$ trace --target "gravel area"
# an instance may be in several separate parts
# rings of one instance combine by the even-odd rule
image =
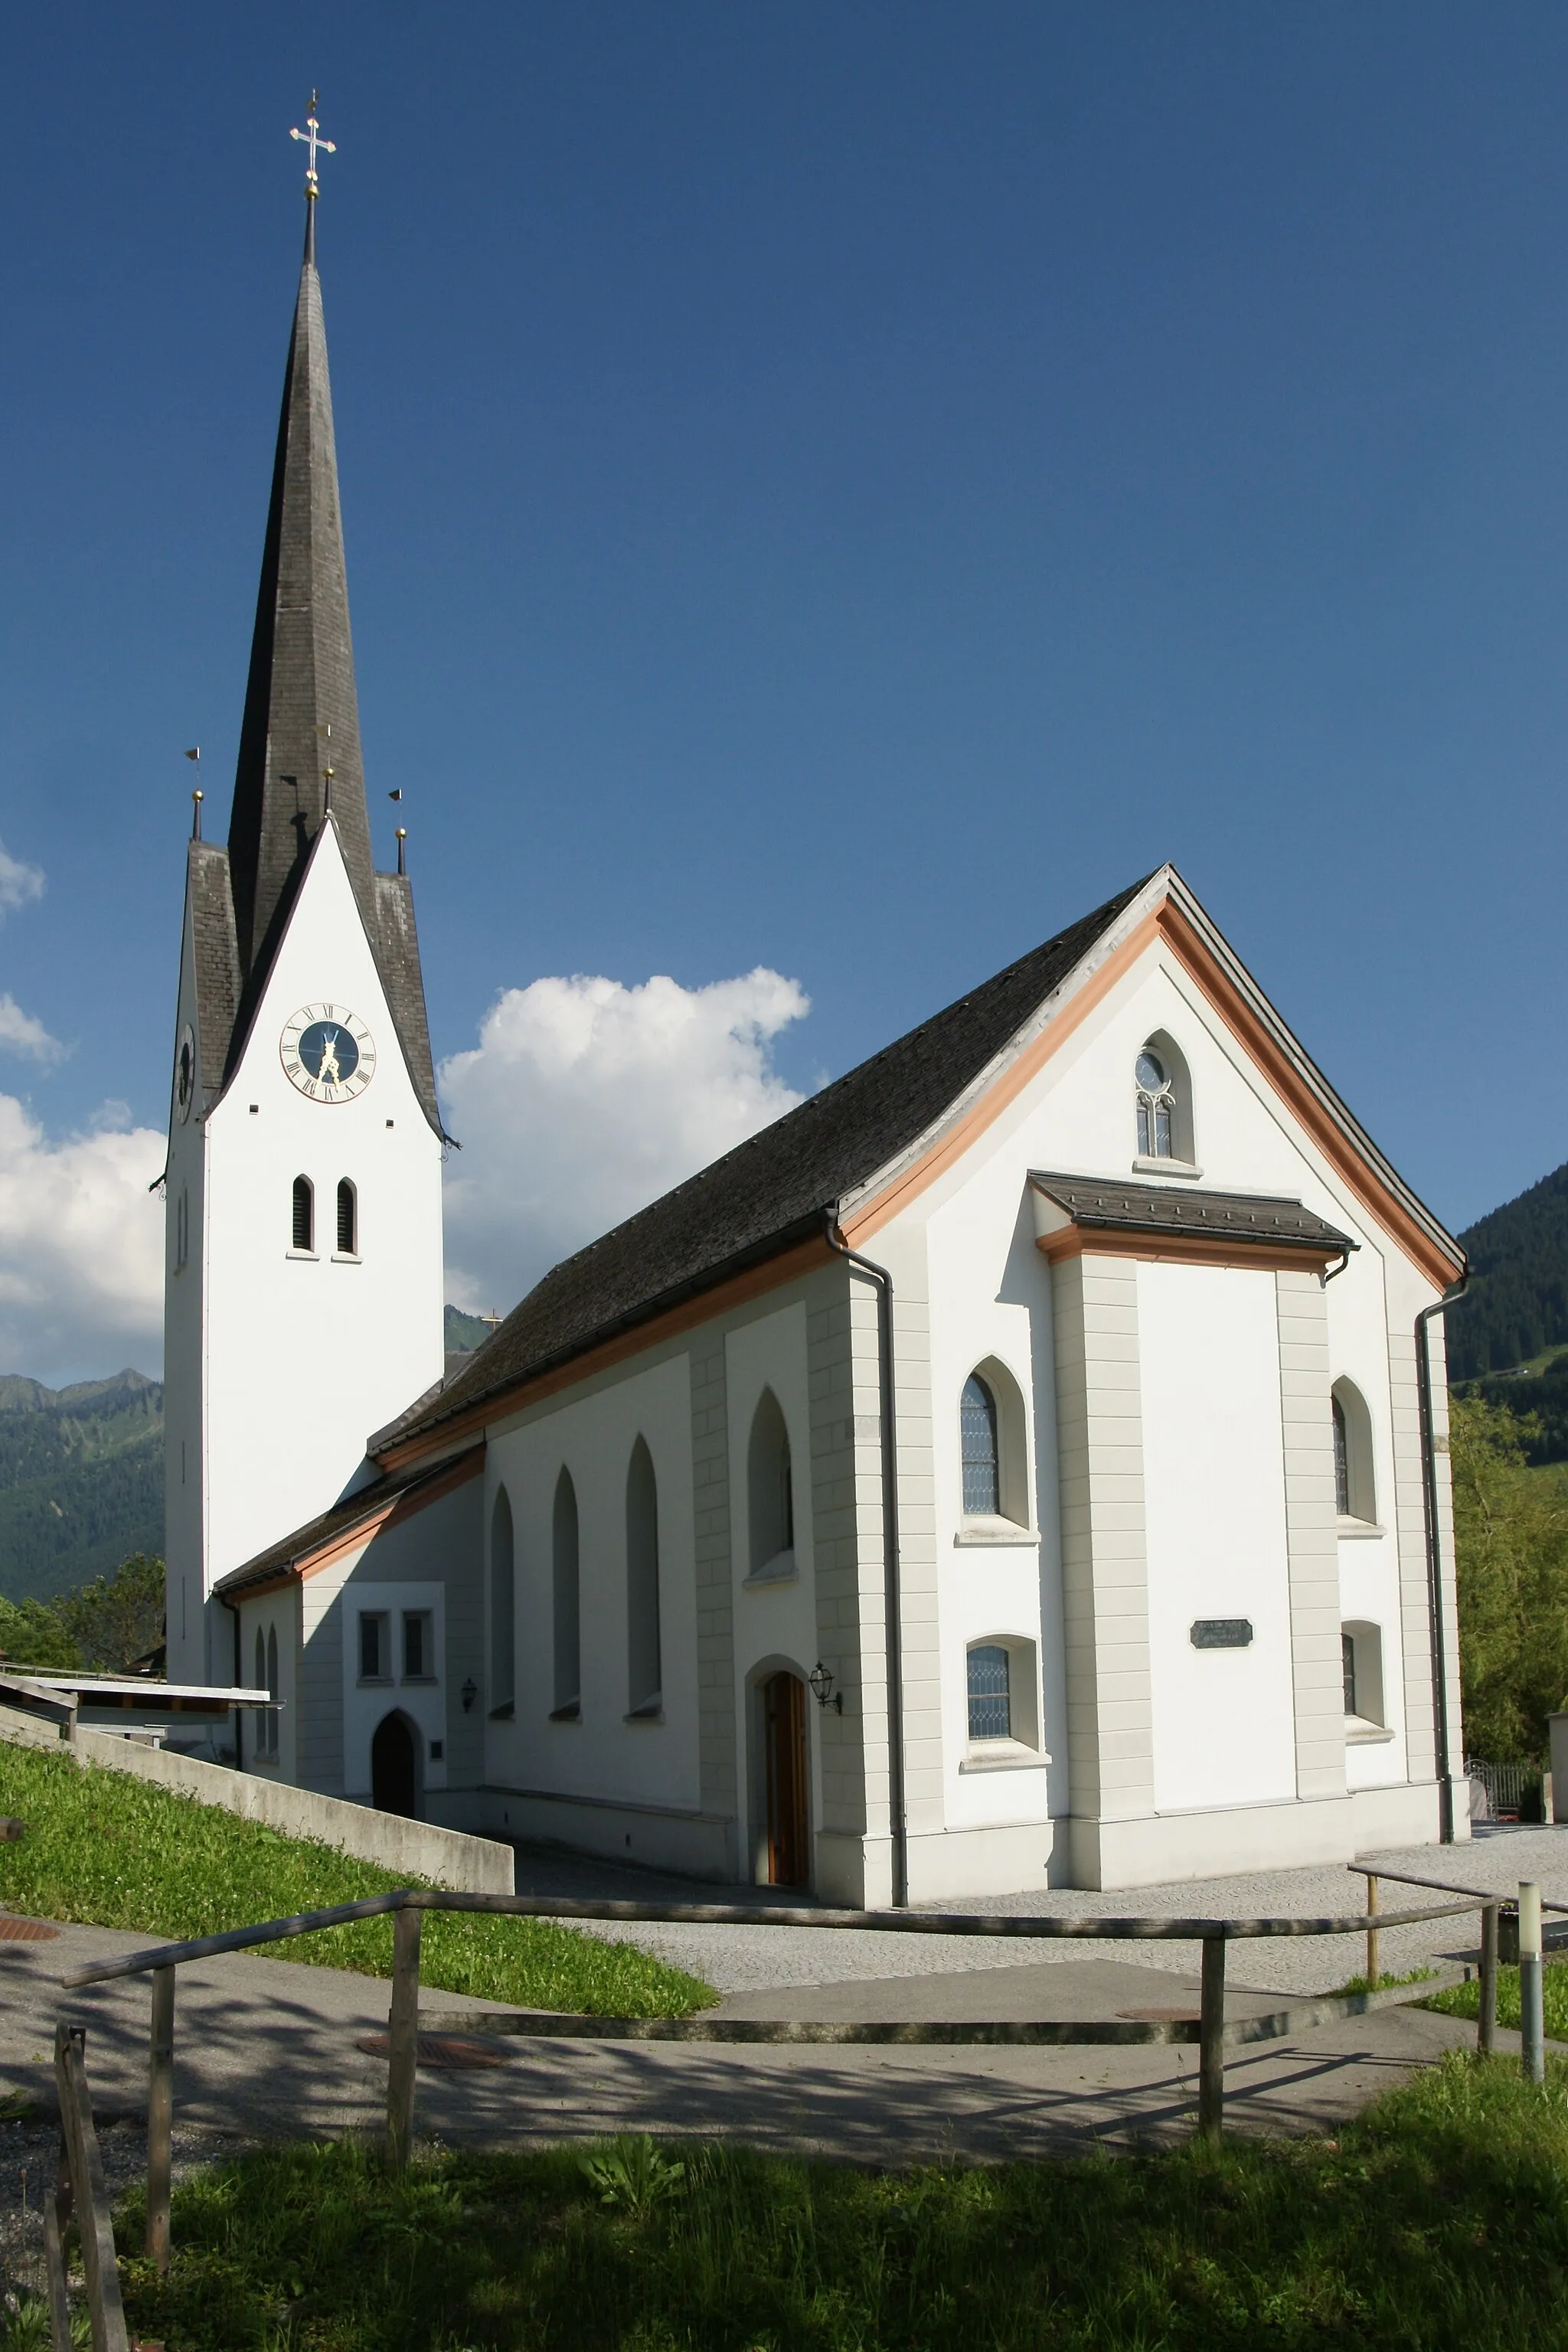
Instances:
[[[893,1932],[605,1923],[593,1931],[611,1939],[633,1941],[729,1993],[784,1985],[817,1984],[1082,1959],[1092,1950],[1190,1976],[1199,1962],[1196,1942],[1141,1942],[1135,1946],[1001,1937],[946,1937]],[[1365,1905],[1365,1879],[1342,1865],[1233,1875],[1111,1894],[1060,1889],[942,1903],[932,1908],[1016,1916],[1292,1916],[1362,1915]],[[1363,1859],[1492,1893],[1512,1895],[1521,1878],[1538,1880],[1547,1898],[1568,1906],[1568,1827],[1496,1833],[1444,1850],[1423,1845]],[[678,1902],[752,1902],[773,1890],[724,1889],[537,1849],[518,1850],[518,1886],[542,1894]],[[1254,1939],[1230,1955],[1230,1976],[1237,1985],[1308,1993],[1331,1990],[1365,1967],[1362,1939],[1350,1937]],[[1383,1933],[1381,1961],[1388,1972],[1475,1956],[1479,1916],[1473,1914]],[[1380,1893],[1383,1910],[1440,1905],[1441,1895],[1385,1882]]]

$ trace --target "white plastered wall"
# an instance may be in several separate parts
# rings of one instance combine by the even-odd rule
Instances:
[[[1137,1174],[1132,1066],[1144,1039],[1163,1031],[1178,1042],[1191,1077],[1195,1160],[1203,1187],[1296,1198],[1358,1241],[1358,1250],[1324,1294],[1331,1377],[1352,1377],[1368,1402],[1378,1454],[1378,1486],[1398,1500],[1378,1517],[1385,1534],[1341,1542],[1344,1612],[1384,1625],[1384,1675],[1395,1739],[1351,1752],[1351,1788],[1380,1792],[1377,1820],[1386,1832],[1414,1839],[1435,1834],[1429,1658],[1423,1621],[1426,1589],[1411,1321],[1436,1293],[1326,1159],[1162,940],[1147,949],[1007,1107],[867,1247],[893,1263],[922,1232],[929,1292],[935,1550],[942,1564],[943,1773],[949,1831],[968,1844],[972,1796],[959,1773],[958,1724],[969,1562],[953,1546],[961,1526],[956,1399],[967,1371],[989,1352],[1017,1370],[1026,1397],[1040,1535],[1037,1561],[1045,1746],[1054,1758],[1037,1822],[1074,1804],[1053,1713],[1064,1704],[1060,1534],[1048,1286],[1025,1272],[1033,1254],[1022,1228],[1029,1169],[1131,1178]],[[1357,1834],[1345,1799],[1300,1807],[1289,1788],[1281,1801],[1301,1818],[1299,1832],[1247,1788],[1250,1769],[1238,1759],[1234,1795],[1216,1795],[1209,1810],[1250,1806],[1259,1825],[1255,1855],[1237,1827],[1229,1842],[1237,1869],[1282,1853],[1299,1834],[1302,1853],[1353,1849]],[[1211,1838],[1177,1836],[1173,1826],[1149,1840],[1123,1839],[1121,1884],[1215,1864]],[[1037,1857],[1025,1844],[987,1834],[946,1874],[955,1892],[1027,1883]],[[1131,1489],[1115,1510],[1132,1514],[1120,1540],[1144,1540],[1144,1499]],[[1278,1337],[1272,1357],[1275,1461],[1280,1450]],[[1444,1462],[1445,1558],[1452,1564]],[[1131,1721],[1118,1742],[1152,1738]],[[1451,1704],[1457,1723],[1457,1674],[1450,1668]]]
[[[816,1605],[811,1503],[806,1307],[803,1299],[731,1329],[725,1339],[731,1538],[732,1652],[741,1787],[738,1811],[750,1833],[747,1853],[752,1878],[765,1880],[765,1774],[760,1731],[760,1678],[781,1667],[808,1678],[816,1661]],[[788,1578],[759,1580],[751,1575],[749,1453],[752,1423],[764,1391],[771,1390],[783,1413],[789,1436],[795,1501],[795,1570]],[[816,1704],[807,1699],[810,1825],[814,1838],[822,1821],[821,1750]]]
[[[489,1433],[484,1488],[484,1527],[489,1530],[498,1487],[506,1485],[513,1520],[517,1642],[514,1718],[487,1726],[487,1780],[492,1789],[695,1813],[700,1805],[689,1359],[684,1350],[646,1367],[631,1367],[585,1395],[579,1392]],[[640,1434],[649,1446],[658,1485],[662,1720],[628,1721],[626,1489],[632,1448]],[[578,1502],[582,1706],[578,1721],[552,1722],[552,1514],[556,1484],[563,1465],[571,1470]],[[626,1849],[638,1858],[635,1830],[626,1830]],[[497,1827],[516,1827],[495,1812]]]

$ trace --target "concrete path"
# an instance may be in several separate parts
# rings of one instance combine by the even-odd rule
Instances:
[[[892,2164],[953,2157],[973,2160],[1068,2151],[1096,2140],[1173,2143],[1192,2129],[1196,2051],[1184,2048],[816,2050],[527,2042],[482,2045],[479,2065],[420,2070],[418,2130],[450,2141],[519,2147],[634,2129],[731,2137],[776,2151]],[[385,2059],[360,2046],[385,2032],[387,1984],[347,1973],[237,1954],[181,1969],[176,2026],[176,2112],[180,2124],[245,2139],[376,2128],[384,2101]],[[730,2013],[947,2017],[1106,2016],[1196,2008],[1196,1977],[1116,1959],[1086,1958],[1079,1945],[1068,1961],[744,1992],[725,2000]],[[145,1938],[68,1927],[51,1943],[0,1946],[0,2082],[52,2104],[52,2029],[61,2014],[87,2026],[89,2077],[100,2113],[140,2116],[144,2106],[149,1986],[143,1978],[63,1995],[58,1977],[69,1967],[142,1945]],[[1314,2031],[1291,2044],[1238,2053],[1226,2071],[1232,2127],[1273,2132],[1331,2129],[1409,2069],[1473,2039],[1473,2027],[1403,2010]],[[1231,2011],[1274,2005],[1274,1997],[1238,1986]],[[480,2006],[444,1993],[428,1997],[445,2010]]]

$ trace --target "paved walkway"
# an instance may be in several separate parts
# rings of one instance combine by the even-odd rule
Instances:
[[[419,2130],[451,2140],[510,2147],[639,2129],[734,2137],[763,2147],[873,2163],[1038,2155],[1103,2141],[1170,2144],[1190,2132],[1196,2091],[1194,2048],[830,2050],[526,2042],[489,2045],[485,2064],[420,2071]],[[1104,2017],[1197,2008],[1197,1948],[1171,1944],[1109,1948],[796,1928],[616,1927],[709,1977],[733,2015],[947,2018]],[[375,2127],[384,2099],[385,2060],[360,2046],[385,2030],[385,1981],[244,1954],[181,1969],[176,2035],[176,2112],[182,2126],[246,2138]],[[0,2082],[52,2101],[52,2029],[61,2014],[87,2025],[89,2074],[100,2111],[137,2116],[144,2107],[148,1996],[145,1978],[63,1995],[59,1975],[90,1959],[146,1946],[147,1937],[69,1926],[47,1943],[0,1943]],[[1230,2127],[1271,2132],[1330,2130],[1409,2070],[1474,2039],[1471,2025],[1401,2009],[1314,2030],[1288,2043],[1237,2052],[1226,2070]],[[1338,1871],[1265,1874],[1110,1897],[1066,1892],[991,1905],[992,1910],[1230,1915],[1356,1910],[1362,1881]],[[1279,1988],[1309,1992],[1343,1980],[1362,1961],[1356,1941],[1255,1943],[1232,1953],[1230,2011],[1277,2005]],[[1415,1857],[1411,1866],[1500,1892],[1533,1874],[1568,1901],[1568,1835],[1542,1831]],[[721,1892],[563,1856],[521,1854],[519,1882],[540,1892],[710,1900]],[[1475,1927],[1466,1920],[1387,1937],[1385,1966],[1411,1965],[1398,1935],[1426,1937],[1420,1953],[1474,1951]],[[478,2006],[444,1993],[426,1996],[445,2010]]]

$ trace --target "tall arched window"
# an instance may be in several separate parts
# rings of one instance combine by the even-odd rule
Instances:
[[[1352,1381],[1343,1378],[1334,1382],[1331,1399],[1334,1462],[1336,1511],[1339,1517],[1375,1526],[1377,1517],[1372,1421],[1364,1398]]]
[[[961,1406],[961,1425],[963,1511],[966,1516],[997,1516],[1000,1509],[998,1423],[995,1400],[988,1384],[973,1372],[963,1386]]]
[[[342,1179],[338,1183],[336,1196],[336,1249],[340,1255],[355,1255],[358,1251],[357,1202],[356,1188],[350,1180]]]
[[[308,1177],[300,1175],[294,1180],[292,1189],[292,1247],[298,1252],[310,1253],[314,1251],[314,1211],[313,1188]]]
[[[635,1716],[656,1716],[661,1704],[661,1659],[659,1611],[659,1564],[657,1483],[650,1451],[640,1435],[633,1447],[626,1482],[626,1534],[628,1712]]]
[[[492,1511],[490,1557],[490,1636],[489,1685],[492,1715],[511,1716],[515,1701],[515,1574],[512,1512],[505,1486],[498,1489]]]
[[[747,1477],[750,1531],[749,1570],[752,1576],[787,1575],[794,1568],[795,1532],[792,1460],[787,1424],[772,1389],[764,1389],[753,1417],[748,1450]]]
[[[1331,1399],[1332,1427],[1336,1510],[1341,1517],[1349,1516],[1351,1511],[1350,1492],[1349,1440],[1345,1411],[1340,1397],[1334,1394]]]
[[[1173,1039],[1162,1031],[1147,1039],[1135,1060],[1136,1156],[1141,1160],[1174,1162],[1178,1168],[1190,1168],[1194,1159],[1191,1087],[1184,1058]]]
[[[552,1589],[553,1715],[563,1719],[577,1719],[581,1713],[580,1591],[579,1519],[574,1486],[569,1472],[563,1467],[556,1485],[552,1516]]]

